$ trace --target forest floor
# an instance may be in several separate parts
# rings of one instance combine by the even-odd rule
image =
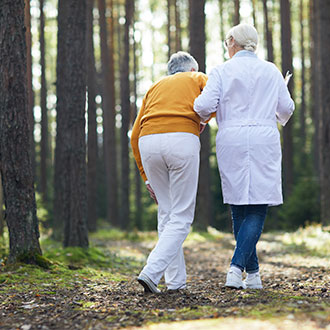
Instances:
[[[248,329],[330,329],[330,232],[323,230],[318,226],[312,226],[293,233],[264,233],[258,245],[264,290],[232,290],[224,287],[225,278],[234,246],[232,234],[218,232],[213,229],[204,234],[191,232],[184,245],[188,278],[188,290],[172,293],[166,292],[163,281],[160,286],[163,292],[158,295],[144,293],[136,278],[156,240],[156,233],[136,233],[126,234],[119,232],[102,230],[90,236],[91,248],[87,250],[77,249],[61,249],[59,245],[46,239],[43,243],[44,255],[52,262],[52,266],[47,270],[29,265],[21,265],[14,267],[0,265],[0,329],[115,329],[119,328],[138,329]]]

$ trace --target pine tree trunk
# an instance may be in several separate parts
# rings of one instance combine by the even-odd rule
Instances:
[[[280,0],[281,24],[281,45],[282,73],[285,74],[288,70],[293,73],[292,55],[291,32],[291,22],[290,5],[289,0]],[[283,155],[284,183],[284,191],[288,197],[291,192],[293,184],[293,139],[292,135],[293,125],[294,116],[286,125],[283,129]],[[289,89],[293,97],[293,80],[292,78],[289,84]]]
[[[240,6],[240,0],[234,0],[235,9],[234,13],[234,17],[233,21],[234,25],[236,25],[240,24],[240,12],[239,14]]]
[[[3,204],[3,191],[2,187],[1,170],[0,173],[0,238],[3,234],[4,228],[4,221]]]
[[[330,19],[329,15],[330,11],[330,4],[328,0],[316,0],[316,6],[318,7],[316,19],[318,22],[318,35],[317,39],[319,56],[318,60],[319,64],[317,81],[319,84],[319,92],[320,106],[319,129],[320,161],[321,206],[321,221],[324,226],[330,226],[330,211],[329,207],[330,195],[330,126],[330,95],[329,91],[330,81],[330,63],[329,59],[330,37]]]
[[[256,0],[251,0],[252,11],[253,23],[254,27],[258,30],[257,26],[256,13]]]
[[[27,70],[27,56],[24,21],[24,0],[1,1],[0,8],[0,112],[0,168],[6,212],[6,219],[9,232],[10,248],[9,262],[21,261],[35,264],[41,252],[39,240],[38,220],[36,214],[36,206],[34,190],[34,184],[30,151],[31,146],[28,103]]]
[[[130,222],[129,186],[129,142],[127,132],[128,134],[130,119],[130,93],[129,70],[129,30],[132,22],[133,6],[133,0],[125,0],[125,26],[123,38],[123,48],[124,48],[121,65],[120,85],[121,89],[120,93],[121,97],[121,115],[122,120],[121,133],[121,226],[123,229],[127,229]]]
[[[40,154],[40,189],[43,201],[46,202],[48,201],[47,180],[47,173],[49,165],[49,156],[48,123],[47,94],[46,74],[45,55],[45,37],[44,33],[45,27],[44,10],[43,12],[44,4],[44,0],[39,0],[40,8],[40,28],[39,32],[40,44],[40,55],[41,77],[40,101],[41,111],[41,131]]]
[[[263,0],[264,21],[265,29],[266,40],[267,52],[267,60],[271,62],[274,62],[274,55],[273,44],[272,29],[271,25],[269,21],[268,15],[267,0]]]
[[[56,215],[61,217],[64,222],[64,246],[73,246],[88,247],[87,216],[87,184],[85,126],[86,77],[86,1],[78,0],[73,0],[69,3],[65,0],[59,0],[58,21],[58,51],[57,74],[57,131],[55,157],[55,182],[59,183],[55,192],[56,205],[59,209]]]
[[[320,175],[319,156],[319,102],[318,91],[319,85],[317,79],[317,65],[318,61],[317,38],[317,23],[316,19],[317,15],[317,9],[315,6],[315,0],[310,0],[309,3],[309,28],[310,34],[309,34],[311,46],[310,48],[311,72],[311,113],[313,121],[314,132],[312,141],[313,145],[313,160],[314,172],[320,182],[319,173]]]
[[[223,4],[224,0],[219,0],[219,5],[220,23],[220,38],[222,42],[221,42],[223,54],[223,61],[227,60],[226,59],[225,54],[226,54],[226,50],[224,42],[225,40],[224,23],[224,13]]]
[[[105,13],[105,0],[98,0],[100,33],[101,49],[102,75],[102,89],[103,123],[103,147],[105,164],[107,199],[107,220],[114,225],[118,225],[118,211],[117,188],[117,157],[116,150],[115,127],[115,106],[114,75],[113,50],[113,18],[111,15],[110,32],[112,31],[112,35],[110,35],[110,49],[108,46],[108,37]],[[113,5],[111,1],[111,14],[113,10]]]
[[[34,103],[34,96],[32,84],[32,59],[31,52],[32,46],[31,25],[30,2],[30,0],[25,0],[25,16],[26,38],[26,42],[27,54],[26,58],[27,68],[26,75],[27,73],[27,86],[28,100],[27,98],[28,106],[28,111],[30,130],[29,128],[30,140],[30,147],[32,166],[33,175],[35,178],[35,155],[34,132],[34,117],[33,113]]]
[[[172,52],[172,47],[171,28],[171,6],[172,0],[167,0],[167,35],[168,53],[168,59],[169,59],[173,51]]]
[[[87,69],[88,105],[88,156],[87,179],[87,187],[88,191],[87,195],[88,205],[88,218],[87,222],[89,231],[95,231],[97,223],[97,167],[98,151],[97,134],[96,111],[96,104],[95,100],[96,94],[96,75],[95,62],[93,38],[93,16],[94,0],[88,0],[87,5],[87,37],[86,35],[87,43]]]
[[[135,225],[138,230],[142,230],[142,203],[141,182],[141,178],[139,170],[137,166],[135,166],[135,173],[134,171],[135,179]],[[135,7],[135,3],[133,6],[134,13],[133,14],[133,63],[134,83],[133,87],[134,97],[132,123],[135,121],[137,114],[137,94],[138,74],[137,76],[138,68],[138,58],[136,52],[136,41],[134,37],[135,35],[135,18],[136,14]]]
[[[301,67],[301,96],[300,119],[300,136],[302,148],[302,153],[305,154],[306,132],[305,122],[306,118],[306,112],[305,89],[305,83],[306,85],[305,76],[305,59],[304,36],[304,14],[303,16],[304,11],[303,0],[300,0],[300,45]]]
[[[209,127],[207,127],[201,135],[200,139],[201,141],[200,167],[196,214],[194,226],[200,230],[205,230],[210,223],[212,214],[212,210],[210,186],[210,166],[209,162],[210,146],[210,142]],[[197,1],[189,0],[189,13],[190,53],[198,62],[200,71],[205,72],[205,0],[199,0]]]
[[[176,26],[175,33],[175,41],[176,49],[175,47],[176,52],[182,50],[182,45],[181,30],[181,26],[180,7],[180,0],[175,0],[175,28]]]

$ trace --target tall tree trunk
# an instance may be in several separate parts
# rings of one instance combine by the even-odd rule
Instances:
[[[141,178],[139,170],[137,166],[135,166],[135,173],[134,171],[135,179],[135,224],[137,229],[142,230],[142,205],[141,182]],[[138,74],[137,76],[138,68],[138,58],[136,52],[136,41],[134,37],[135,35],[135,27],[136,15],[135,4],[133,4],[133,11],[134,9],[133,18],[133,65],[134,81],[133,90],[134,94],[133,115],[132,122],[134,122],[137,115],[137,92]]]
[[[268,15],[267,0],[263,0],[263,1],[264,21],[266,41],[267,51],[267,60],[271,62],[274,62],[274,56],[273,43],[272,30],[272,26],[270,22],[269,21]]]
[[[87,187],[88,191],[87,195],[88,205],[88,229],[95,232],[97,223],[97,167],[98,151],[97,134],[96,111],[96,104],[95,100],[96,94],[96,75],[93,36],[93,16],[94,0],[87,0],[87,34],[86,38],[87,44],[87,76],[88,98],[88,156],[87,179]]]
[[[223,6],[224,0],[219,0],[219,5],[220,23],[220,38],[222,42],[221,44],[222,44],[223,57],[223,61],[227,60],[226,59],[225,54],[226,54],[226,50],[224,42],[225,40],[224,23],[224,11]]]
[[[210,223],[212,217],[210,183],[210,166],[209,162],[210,146],[210,142],[209,127],[207,127],[202,134],[200,139],[201,141],[201,152],[200,156],[201,158],[198,189],[196,215],[195,227],[200,230],[205,230]],[[189,29],[190,37],[189,46],[191,55],[194,56],[198,63],[200,71],[205,72],[205,10],[205,0],[189,0]]]
[[[306,116],[306,112],[305,89],[305,63],[304,32],[304,9],[303,0],[300,0],[300,39],[301,73],[301,96],[300,119],[300,132],[301,144],[303,148],[303,154],[305,154],[306,132],[305,122]]]
[[[182,48],[181,28],[181,24],[180,9],[180,0],[175,0],[175,28],[176,26],[175,33],[175,43],[176,47],[175,48],[176,52],[180,51]]]
[[[320,183],[319,149],[319,98],[318,93],[319,85],[317,79],[317,66],[318,60],[317,37],[317,23],[316,19],[317,15],[317,7],[315,7],[315,0],[309,0],[309,28],[310,34],[309,34],[311,46],[310,48],[311,72],[311,109],[314,129],[313,140],[312,138],[313,148],[313,160],[314,172]]]
[[[258,30],[257,26],[256,13],[256,0],[251,0],[252,10],[253,23],[254,27]]]
[[[317,81],[319,84],[319,92],[320,106],[319,129],[320,161],[321,205],[321,220],[323,225],[326,226],[330,225],[330,211],[329,207],[330,195],[330,126],[330,95],[329,91],[330,81],[330,63],[329,59],[330,43],[330,19],[329,15],[330,11],[330,2],[327,0],[315,0],[317,8],[318,6],[316,19],[318,22],[318,35],[317,39],[318,45],[319,57],[318,61],[319,65]]]
[[[3,204],[3,191],[2,187],[1,170],[0,173],[0,238],[3,234],[4,228],[4,221]]]
[[[43,201],[48,202],[47,175],[49,159],[48,122],[47,95],[46,73],[45,56],[45,37],[44,33],[45,27],[44,10],[44,0],[39,0],[40,8],[40,28],[39,32],[40,44],[40,55],[41,77],[40,103],[41,109],[41,131],[40,154],[40,189]]]
[[[55,182],[59,182],[55,194],[56,206],[60,208],[58,214],[64,221],[64,246],[73,246],[88,247],[87,214],[87,185],[85,127],[86,76],[86,0],[73,0],[69,2],[65,0],[59,0],[58,19],[58,49],[57,72],[57,130],[55,156]]]
[[[27,64],[26,60],[27,54],[24,21],[24,0],[1,1],[0,8],[0,112],[0,173],[2,180],[7,225],[9,230],[10,248],[9,262],[19,261],[36,263],[41,251],[39,243],[39,235],[34,188],[34,184],[30,150],[31,146],[28,102],[27,93]]]
[[[117,157],[116,150],[115,127],[115,107],[114,76],[113,49],[113,32],[110,41],[110,49],[108,46],[108,37],[105,13],[105,0],[98,0],[100,33],[101,49],[102,75],[102,95],[103,117],[103,147],[105,164],[107,197],[107,220],[114,225],[118,225],[118,212],[117,189]],[[113,5],[111,0],[111,15],[112,15],[113,9]],[[111,24],[113,24],[113,15],[111,18]],[[110,28],[110,32],[113,31],[113,25]]]
[[[33,112],[34,104],[34,97],[32,83],[32,59],[31,52],[32,46],[31,23],[30,4],[30,0],[25,0],[25,12],[26,42],[27,54],[26,58],[27,68],[26,75],[27,73],[27,91],[28,99],[27,97],[28,107],[28,114],[30,129],[29,128],[30,140],[30,147],[32,166],[33,175],[35,178],[35,156],[34,133],[34,116]]]
[[[290,5],[289,0],[280,0],[281,24],[281,48],[282,71],[284,75],[288,70],[293,73],[292,55],[291,32],[291,22]],[[284,176],[284,190],[287,196],[291,193],[293,182],[293,139],[292,135],[293,125],[293,117],[286,125],[283,130],[283,154]],[[289,90],[293,96],[293,80],[292,78],[289,84]]]
[[[171,29],[171,25],[172,23],[171,16],[172,16],[171,14],[172,0],[167,0],[167,34],[168,52],[168,60],[173,52],[172,47]]]
[[[234,0],[234,7],[235,5],[233,21],[234,25],[236,25],[240,24],[240,0]]]
[[[125,28],[123,38],[123,46],[124,50],[121,65],[120,89],[121,101],[121,115],[122,119],[121,134],[121,225],[123,229],[128,229],[130,218],[129,189],[129,142],[127,132],[128,134],[130,119],[130,93],[129,70],[129,30],[132,22],[133,6],[133,0],[125,0]]]

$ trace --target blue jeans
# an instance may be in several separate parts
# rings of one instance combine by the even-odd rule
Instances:
[[[231,264],[239,268],[243,271],[246,270],[247,273],[255,273],[259,271],[259,264],[256,249],[256,245],[262,232],[268,205],[231,205],[233,226],[233,230],[236,242],[236,246]]]

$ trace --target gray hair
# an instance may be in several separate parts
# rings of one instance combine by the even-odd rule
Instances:
[[[192,70],[193,69],[198,72],[198,64],[194,57],[188,53],[187,52],[179,51],[179,52],[172,54],[168,63],[167,62],[168,72],[169,76],[178,72],[187,72]]]
[[[240,24],[231,28],[227,34],[226,39],[233,37],[237,45],[241,47],[245,50],[255,52],[257,47],[258,41],[258,34],[254,26],[247,24]]]

